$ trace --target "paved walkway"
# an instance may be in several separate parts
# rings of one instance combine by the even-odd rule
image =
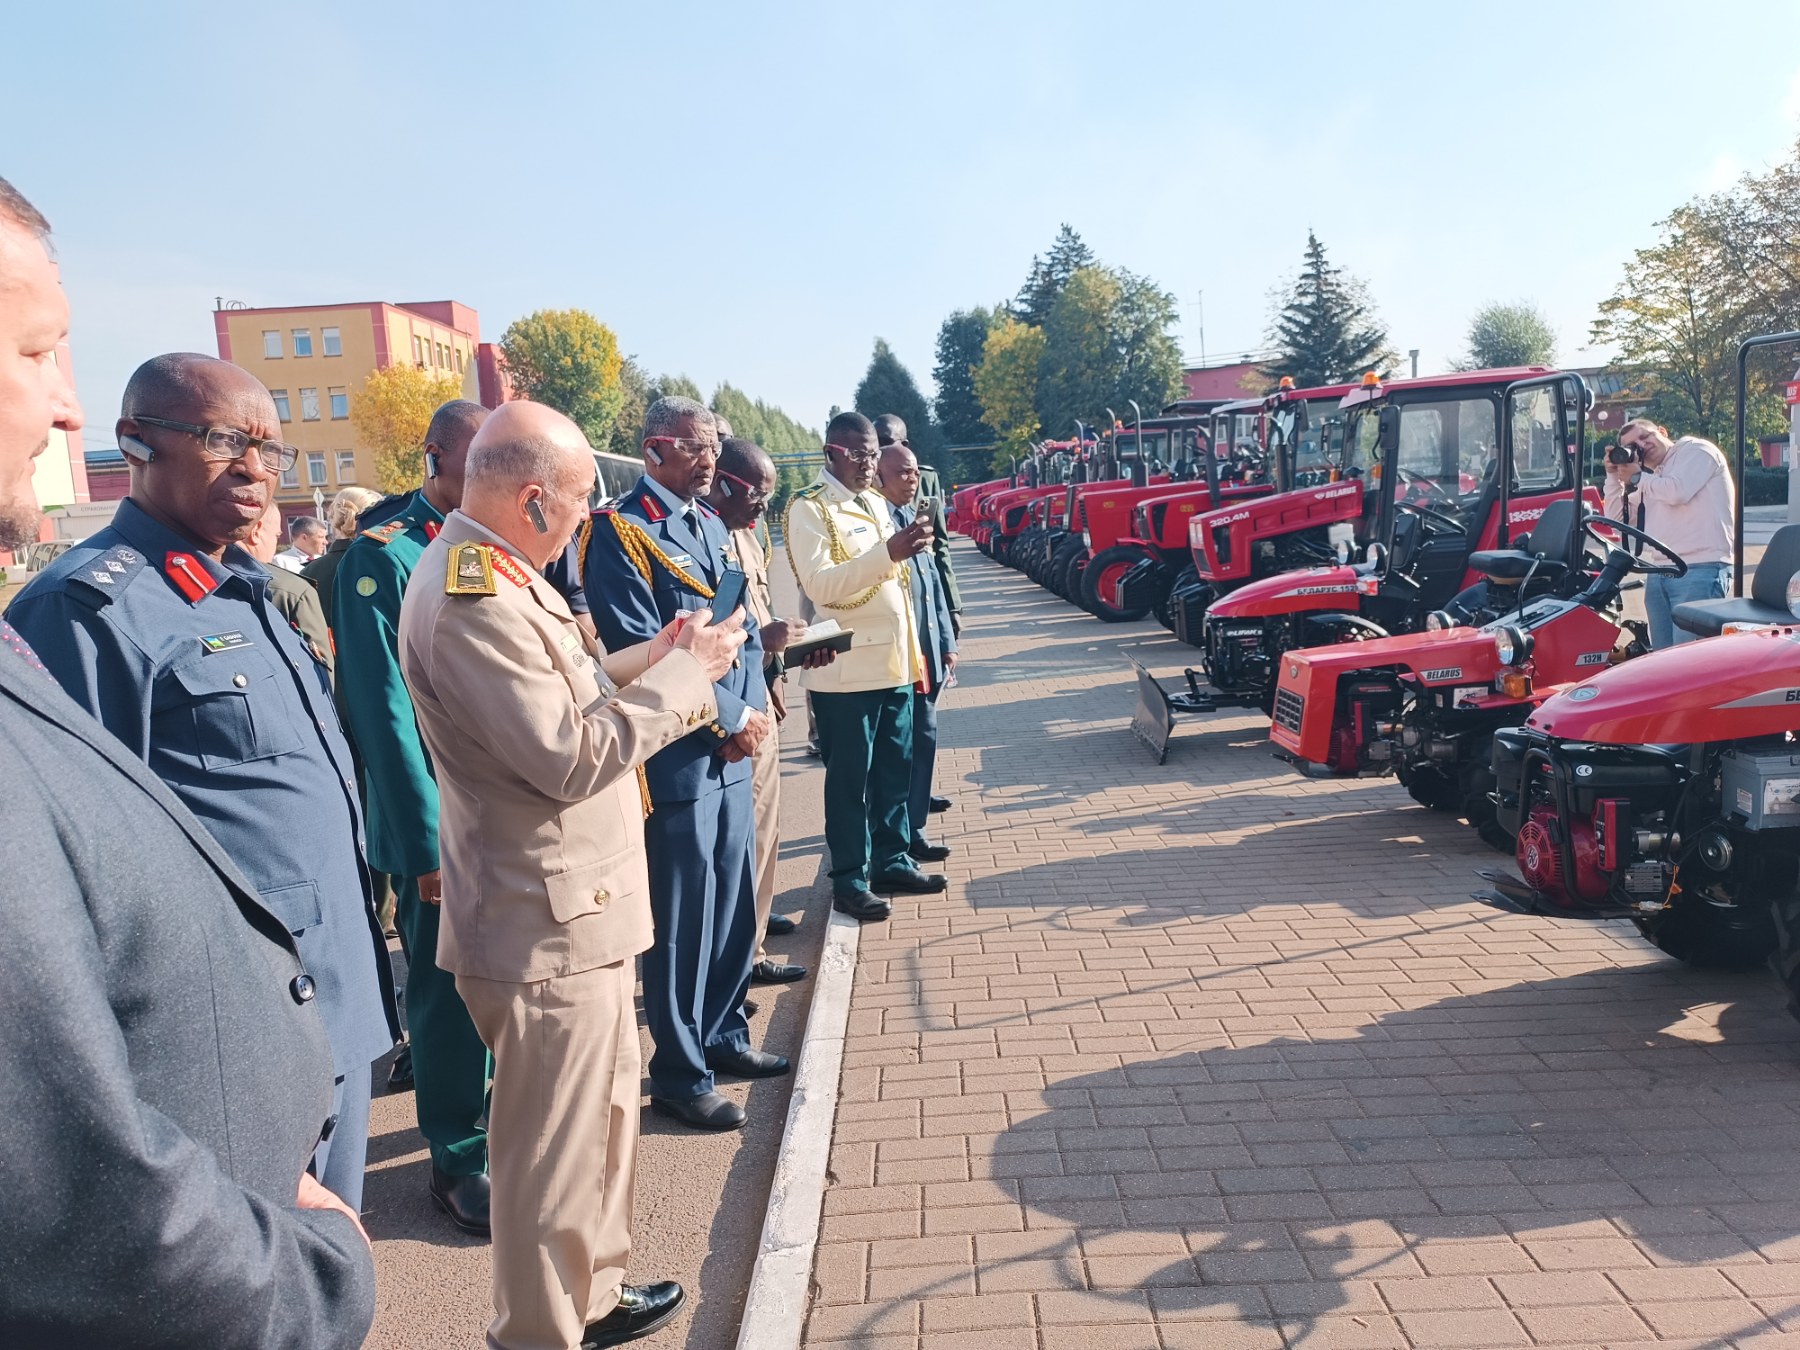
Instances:
[[[1770,976],[1697,974],[1663,958],[1626,928],[1506,917],[1468,901],[1474,869],[1497,861],[1461,823],[1424,812],[1390,781],[1307,782],[1269,756],[1262,719],[1244,715],[1185,721],[1162,769],[1126,733],[1133,686],[1120,648],[1136,643],[1158,673],[1172,676],[1193,655],[1150,624],[1107,627],[963,547],[958,562],[971,611],[960,687],[946,696],[941,786],[957,801],[941,832],[955,847],[950,895],[898,902],[892,923],[864,931],[806,1342],[817,1350],[1172,1350],[1291,1346],[1800,1346],[1800,1034]]]

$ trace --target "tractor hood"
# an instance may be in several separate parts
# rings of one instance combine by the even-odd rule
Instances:
[[[1627,745],[1739,740],[1800,730],[1800,627],[1722,636],[1663,649],[1605,671],[1545,701],[1526,725],[1562,740]]]
[[[1212,511],[1195,515],[1189,523],[1189,545],[1201,576],[1215,580],[1228,580],[1251,576],[1255,546],[1258,541],[1360,520],[1363,510],[1364,481],[1358,478],[1263,496],[1248,502],[1223,505]]]
[[[1365,565],[1341,565],[1284,573],[1248,582],[1213,601],[1208,610],[1208,620],[1258,619],[1272,615],[1331,609],[1356,610],[1362,594],[1373,594],[1379,578]]]

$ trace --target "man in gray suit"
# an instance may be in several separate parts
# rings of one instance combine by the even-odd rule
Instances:
[[[357,1347],[374,1315],[373,1260],[355,1215],[303,1169],[329,1123],[332,1054],[293,941],[198,822],[143,764],[56,687],[19,635],[0,616],[0,781],[7,785],[6,824],[0,843],[0,1075],[8,1105],[0,1117],[0,1344],[12,1347]],[[69,320],[39,213],[0,178],[0,547],[19,548],[38,534],[31,465],[55,428],[78,434],[83,414],[53,357]]]

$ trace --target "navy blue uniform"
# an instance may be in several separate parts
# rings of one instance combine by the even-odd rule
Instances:
[[[924,689],[913,688],[911,780],[908,813],[912,844],[922,843],[927,821],[937,748],[936,703],[948,673],[944,658],[957,650],[949,596],[939,568],[923,557],[908,569],[919,642],[925,665]],[[916,516],[915,508],[889,506],[898,531],[910,527]]]
[[[269,600],[267,574],[249,554],[233,545],[218,564],[125,499],[111,526],[68,551],[25,588],[6,614],[61,686],[169,785],[255,885],[264,903],[294,936],[323,1017],[338,1079],[337,1123],[318,1160],[320,1179],[355,1208],[360,1201],[372,1061],[390,1049],[399,1033],[387,951],[373,910],[350,754],[339,726],[325,670]]]
[[[756,945],[752,851],[754,814],[749,757],[729,764],[715,753],[767,700],[758,630],[747,618],[749,637],[733,669],[715,687],[717,719],[651,757],[645,769],[653,809],[644,823],[655,938],[642,963],[646,1021],[656,1045],[649,1066],[653,1095],[681,1101],[713,1090],[707,1055],[734,1054],[749,1047],[743,1007]],[[729,532],[705,503],[685,504],[645,477],[612,508],[663,556],[646,549],[628,550],[605,509],[585,525],[579,543],[581,576],[600,638],[607,649],[616,650],[649,640],[681,611],[709,607],[708,599],[682,577],[715,588],[726,565]]]

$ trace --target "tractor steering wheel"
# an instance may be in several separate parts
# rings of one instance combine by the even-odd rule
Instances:
[[[1460,535],[1465,532],[1461,522],[1445,513],[1419,503],[1396,499],[1395,508],[1412,512],[1424,519],[1440,526],[1448,532]]]
[[[1452,507],[1460,505],[1456,497],[1445,490],[1438,481],[1396,465],[1396,473],[1403,483],[1410,485],[1423,485],[1427,490]]]
[[[1668,576],[1678,578],[1686,575],[1689,569],[1685,561],[1644,531],[1630,523],[1591,513],[1583,518],[1582,533],[1604,548],[1611,550],[1619,546],[1599,533],[1601,529],[1617,532],[1629,538],[1634,538],[1654,549],[1663,556],[1674,559],[1672,564],[1660,565],[1645,563],[1640,553],[1632,555],[1631,573]]]

